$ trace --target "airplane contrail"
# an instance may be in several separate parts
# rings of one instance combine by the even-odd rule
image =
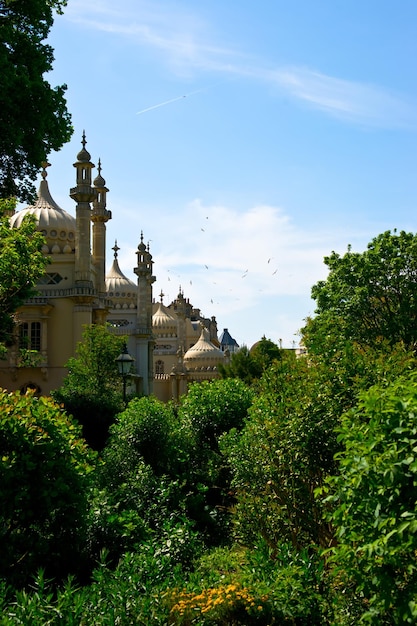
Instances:
[[[144,113],[158,108],[164,106],[192,95],[200,92],[204,90],[203,89],[199,89],[199,90],[194,91],[181,96],[177,97],[171,99],[152,106],[139,111],[135,114],[139,115]]]

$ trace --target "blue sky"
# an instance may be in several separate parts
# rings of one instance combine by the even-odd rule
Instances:
[[[174,299],[180,289],[205,316],[216,316],[220,333],[226,327],[240,344],[251,345],[264,335],[288,348],[299,341],[297,331],[315,308],[310,298],[311,285],[327,275],[322,258],[333,250],[343,253],[349,243],[360,252],[373,237],[388,229],[416,230],[417,154],[417,5],[416,0],[347,2],[343,0],[238,0],[165,1],[153,0],[70,0],[63,16],[57,16],[49,40],[55,51],[54,71],[48,77],[52,85],[67,83],[67,103],[73,117],[74,137],[59,153],[51,154],[48,180],[53,198],[73,215],[76,209],[67,192],[75,180],[74,163],[84,128],[93,163],[101,157],[102,173],[110,190],[107,203],[114,217],[108,224],[108,256],[110,261],[115,238],[120,246],[119,262],[127,277],[134,278],[135,253],[142,229],[154,257],[154,297],[163,291],[165,304]]]

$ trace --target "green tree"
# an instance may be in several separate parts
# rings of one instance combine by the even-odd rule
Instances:
[[[251,348],[251,353],[255,361],[259,363],[263,371],[269,367],[275,361],[280,361],[283,356],[283,352],[281,348],[276,344],[269,339],[264,336]]]
[[[220,446],[232,469],[232,487],[236,492],[237,503],[235,519],[236,534],[248,545],[254,545],[260,534],[274,551],[282,541],[291,542],[296,549],[330,545],[334,537],[331,525],[322,519],[323,501],[315,495],[315,490],[323,484],[326,477],[336,472],[335,453],[341,450],[342,443],[337,440],[336,429],[344,412],[356,405],[360,392],[377,382],[386,385],[400,375],[415,368],[415,358],[400,346],[396,351],[388,346],[381,345],[376,349],[347,344],[344,350],[339,349],[330,363],[315,356],[277,362],[265,372],[257,388],[256,396],[243,429],[239,432],[232,431],[221,439]]]
[[[318,543],[326,546],[331,539],[330,525],[322,523],[320,503],[314,499],[314,489],[322,483],[323,477],[334,469],[333,458],[337,445],[333,431],[338,415],[333,396],[330,381],[326,380],[324,368],[310,366],[305,358],[295,361],[286,361],[277,363],[264,373],[244,427],[240,432],[233,430],[221,438],[220,446],[232,469],[232,489],[236,492],[237,504],[234,521],[237,538],[252,547],[261,536],[275,552],[282,541],[290,543],[298,550]]]
[[[122,383],[115,360],[122,350],[125,341],[124,337],[115,336],[103,325],[85,326],[82,342],[78,343],[76,357],[71,357],[67,363],[68,373],[60,388],[52,392],[53,398],[58,402],[63,404],[67,412],[71,414],[82,424],[84,437],[94,449],[101,450],[107,440],[109,428],[113,422],[116,414],[124,409],[122,393]]]
[[[0,18],[0,197],[6,198],[14,196],[22,200],[30,200],[34,193],[33,182],[38,174],[40,165],[52,150],[57,150],[70,139],[72,132],[70,116],[67,110],[64,95],[66,89],[65,85],[52,88],[44,77],[52,68],[54,58],[51,46],[44,43],[53,24],[53,11],[62,12],[66,0],[1,0],[2,11]]]
[[[229,364],[219,364],[219,372],[223,378],[239,378],[249,385],[253,383],[259,379],[264,371],[276,360],[281,360],[284,355],[284,351],[279,348],[279,346],[264,336],[249,350],[246,346],[242,346],[239,350],[231,355]]]
[[[62,577],[70,573],[78,573],[86,535],[87,497],[90,480],[89,476],[95,460],[82,439],[80,430],[51,399],[11,393],[1,390],[0,395],[0,533],[0,576],[15,585],[26,584],[39,568],[45,569],[47,576]]]
[[[337,530],[337,543],[333,550],[332,557],[338,589],[345,595],[357,596],[361,604],[360,623],[379,624],[394,624],[417,623],[417,567],[416,562],[417,538],[417,378],[415,374],[400,378],[390,386],[375,386],[364,394],[357,408],[344,415],[339,431],[339,440],[344,446],[337,456],[339,473],[327,481],[331,491],[327,501],[335,508],[330,518]]]
[[[249,385],[251,384],[261,376],[262,372],[260,364],[255,360],[247,346],[242,346],[239,350],[231,355],[229,363],[225,364],[221,363],[218,367],[220,375],[224,378],[238,378]]]
[[[417,337],[417,235],[403,231],[399,234],[388,231],[373,239],[363,253],[353,253],[349,245],[347,253],[342,256],[335,252],[323,260],[329,269],[328,279],[318,282],[312,289],[312,296],[317,305],[315,317],[309,320],[303,331],[303,341],[310,352],[328,351],[327,343],[333,344],[336,336],[342,341],[356,341],[363,345],[374,345],[381,340],[388,340],[392,345],[402,341],[406,347],[415,347]]]
[[[0,343],[10,344],[13,338],[13,331],[15,323],[14,315],[19,306],[36,293],[35,284],[44,272],[49,260],[42,252],[42,247],[45,242],[43,235],[36,231],[36,218],[27,215],[19,228],[11,228],[6,211],[14,209],[16,202],[12,200],[0,200]]]

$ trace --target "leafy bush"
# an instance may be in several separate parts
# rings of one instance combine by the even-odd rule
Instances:
[[[175,456],[172,443],[172,438],[174,415],[171,406],[167,405],[152,397],[132,399],[129,404],[110,429],[110,437],[102,456],[106,465],[106,475],[108,480],[123,482],[139,463],[143,462],[151,467],[155,474],[160,475],[168,473]]]
[[[228,432],[232,428],[238,428],[242,427],[253,398],[253,391],[239,379],[224,379],[226,380],[205,381],[201,383],[195,383],[191,386],[187,395],[183,397],[179,409],[179,417],[181,421],[188,425],[195,438],[197,446],[206,446],[218,450],[217,440],[224,432]]]
[[[327,481],[331,491],[328,500],[335,508],[330,517],[337,530],[337,545],[333,549],[331,560],[334,565],[337,584],[345,586],[345,593],[353,588],[355,597],[362,596],[361,623],[384,624],[417,623],[417,508],[417,378],[415,374],[401,379],[387,387],[376,386],[363,395],[358,408],[344,415],[339,431],[339,440],[344,446],[337,456],[340,473]]]
[[[50,399],[12,393],[0,390],[0,550],[0,575],[14,585],[26,584],[39,567],[45,569],[48,576],[61,577],[80,568],[86,528],[87,500],[91,471],[96,458],[81,438],[80,428]]]

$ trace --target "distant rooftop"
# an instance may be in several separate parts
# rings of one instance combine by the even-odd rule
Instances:
[[[238,343],[236,341],[230,334],[227,328],[225,328],[221,334],[219,339],[220,343],[221,350],[224,351],[228,350],[232,352],[236,351],[239,347]]]

